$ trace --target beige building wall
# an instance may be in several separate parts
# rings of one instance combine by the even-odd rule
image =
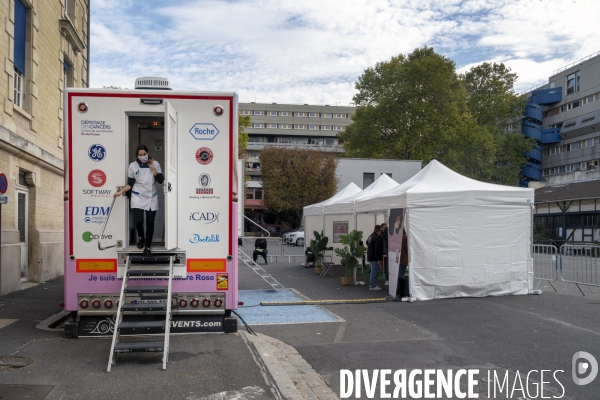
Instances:
[[[5,0],[0,5],[0,31],[0,59],[4,72],[0,85],[0,171],[8,177],[8,204],[2,205],[0,285],[0,294],[6,294],[20,289],[21,281],[40,282],[63,275],[63,199],[64,191],[63,176],[63,90],[65,86],[88,87],[89,15],[89,0]],[[15,105],[14,84],[16,77],[14,66],[14,47],[15,1],[19,1],[27,8],[25,66],[22,88],[22,106]],[[19,217],[24,220],[21,226],[26,225],[22,235],[19,229]],[[19,192],[23,203],[22,209],[27,211],[19,213]]]

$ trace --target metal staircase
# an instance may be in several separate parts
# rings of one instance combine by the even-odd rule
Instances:
[[[273,290],[277,290],[285,288],[279,282],[268,273],[250,257],[240,248],[238,246],[238,259],[242,261],[247,266],[251,269],[258,275],[267,283],[270,285]]]
[[[171,310],[172,298],[173,266],[175,255],[159,255],[147,257],[139,254],[127,254],[114,329],[107,372],[111,372],[111,368],[116,362],[116,355],[120,353],[141,352],[163,352],[163,363],[162,370],[166,369],[169,353],[169,338],[172,315]],[[169,280],[166,286],[129,286],[131,278],[160,278]],[[146,334],[164,334],[164,340],[158,341],[120,341],[123,337]],[[138,297],[143,296],[146,302],[137,302],[131,303],[126,301],[128,295]]]

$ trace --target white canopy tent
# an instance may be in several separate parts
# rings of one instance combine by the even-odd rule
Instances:
[[[357,185],[352,182],[347,186],[343,189],[330,198],[319,203],[304,207],[303,212],[303,216],[313,216],[317,215],[319,216],[323,215],[323,209],[325,205],[340,201],[353,196],[363,191]]]
[[[461,175],[434,160],[411,179],[389,190],[362,196],[356,199],[353,209],[357,213],[374,212],[397,208],[406,209],[406,227],[409,249],[409,272],[411,296],[419,300],[467,296],[476,297],[513,294],[528,294],[532,284],[531,270],[532,220],[534,189],[511,187],[480,182]]]
[[[305,218],[304,222],[305,230],[305,242],[308,243],[314,237],[313,232],[323,230],[325,236],[329,238],[328,246],[336,248],[342,247],[340,243],[335,243],[333,228],[335,223],[342,224],[346,224],[349,232],[355,229],[363,232],[363,237],[368,236],[373,230],[375,224],[384,222],[385,212],[355,215],[353,210],[355,201],[365,196],[384,192],[399,185],[399,184],[387,175],[383,173],[376,181],[363,190],[347,197],[340,197],[334,200],[316,204],[304,208]],[[322,204],[322,214],[306,216],[306,211],[311,212],[318,204]],[[339,263],[339,257],[333,255],[334,262]]]

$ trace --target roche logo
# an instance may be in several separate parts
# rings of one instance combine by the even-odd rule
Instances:
[[[213,140],[219,133],[219,131],[214,124],[210,123],[195,123],[189,131],[192,136],[197,140]]]

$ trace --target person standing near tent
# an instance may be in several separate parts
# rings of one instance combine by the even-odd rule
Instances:
[[[388,257],[388,228],[386,223],[382,223],[381,226],[382,231],[383,247],[383,254],[382,267],[385,272],[386,280],[385,286],[386,284],[386,287],[389,283]]]
[[[406,297],[410,297],[409,290],[408,278],[406,274],[408,266],[408,255],[407,236],[405,230],[403,233],[402,240],[399,266],[398,285],[398,294],[400,298]]]
[[[375,225],[374,231],[367,240],[367,260],[370,264],[370,281],[369,290],[381,290],[381,287],[377,286],[376,284],[378,272],[378,266],[380,261],[382,261],[383,251],[383,240],[381,236],[381,225]]]

